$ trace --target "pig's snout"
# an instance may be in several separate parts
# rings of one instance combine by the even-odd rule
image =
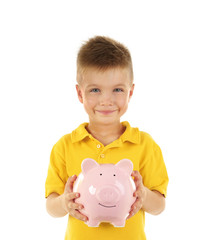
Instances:
[[[120,197],[120,193],[118,189],[116,187],[108,185],[109,186],[104,186],[99,189],[96,194],[96,196],[99,202],[105,204],[114,204],[118,202]]]

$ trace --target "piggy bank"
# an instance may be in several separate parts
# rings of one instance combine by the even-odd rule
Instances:
[[[88,221],[85,223],[90,227],[98,227],[101,222],[109,222],[116,227],[125,227],[125,221],[128,215],[132,205],[136,199],[133,195],[136,189],[135,184],[131,176],[133,169],[133,164],[130,160],[126,159],[122,159],[116,164],[99,164],[93,159],[88,158],[83,160],[81,165],[82,171],[75,182],[73,188],[73,192],[80,192],[80,197],[75,200],[77,203],[81,203],[84,207],[80,212],[88,217]]]

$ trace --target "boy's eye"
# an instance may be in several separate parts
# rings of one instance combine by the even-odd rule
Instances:
[[[114,92],[123,92],[123,89],[119,88],[116,88],[115,87]]]
[[[101,91],[97,88],[94,88],[89,91],[91,92],[96,92],[94,93]]]

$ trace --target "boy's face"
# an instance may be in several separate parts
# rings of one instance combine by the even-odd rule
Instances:
[[[133,93],[134,88],[134,84],[131,84],[130,74],[128,69],[122,68],[114,68],[108,69],[104,71],[100,71],[94,68],[87,68],[82,75],[81,83],[76,86],[78,97],[81,103],[83,103],[85,109],[89,117],[90,122],[93,122],[101,124],[112,124],[116,122],[120,122],[120,117],[126,112],[128,105],[130,99]]]

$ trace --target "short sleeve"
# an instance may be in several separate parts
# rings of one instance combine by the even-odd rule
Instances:
[[[153,141],[151,145],[151,148],[148,149],[149,152],[146,157],[140,169],[140,173],[142,176],[144,185],[151,190],[155,190],[160,192],[160,193],[166,197],[167,193],[167,188],[169,180],[166,167],[164,162],[162,153],[160,147]]]
[[[55,144],[51,152],[50,159],[49,167],[48,168],[48,172],[45,185],[45,197],[47,197],[52,193],[54,192],[60,194],[60,195],[64,192],[65,184],[67,180],[66,164],[65,162],[63,145],[61,145],[61,142],[59,142]]]

